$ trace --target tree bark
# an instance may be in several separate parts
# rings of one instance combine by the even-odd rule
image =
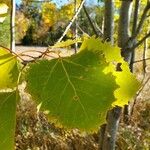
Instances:
[[[104,19],[104,40],[110,41],[113,45],[114,39],[113,40],[114,29],[114,19],[113,21],[114,17],[114,0],[105,0],[105,4]]]
[[[125,59],[125,60],[129,62],[131,58],[131,54],[128,51],[126,47],[126,43],[128,42],[130,34],[129,29],[130,22],[131,8],[132,1],[130,0],[128,1],[122,1],[122,5],[121,6],[119,23],[118,36],[118,42],[119,48],[120,46],[122,50],[122,54]],[[122,108],[120,107],[116,107],[109,111],[107,115],[107,124],[105,128],[105,133],[100,135],[104,135],[103,139],[102,146],[100,146],[100,150],[113,150],[115,149],[116,135],[118,128],[120,117],[122,110]],[[112,25],[114,24],[113,19],[113,11],[109,11],[112,10],[113,10],[112,6],[113,1],[107,0],[105,2],[105,17],[104,38],[107,39],[112,40],[111,42],[113,43],[113,30]],[[108,19],[109,21],[106,20]],[[110,6],[107,6],[108,5]]]
[[[134,36],[136,32],[137,28],[138,20],[139,8],[140,4],[140,0],[135,0],[135,4],[134,13],[133,23],[132,30],[132,36]],[[135,51],[133,48],[132,52],[132,56],[130,66],[131,72],[133,72],[133,64],[135,57]]]
[[[135,0],[135,4],[133,18],[134,16],[133,20],[132,31],[132,36],[134,36],[136,32],[137,28],[138,20],[139,8],[140,4],[140,0]],[[130,103],[129,105],[125,105],[124,107],[123,118],[124,123],[129,124],[129,122],[130,118],[129,120],[130,112]],[[135,49],[132,49],[131,54],[130,69],[132,73],[133,71],[133,70],[134,62],[133,64],[135,57]],[[136,42],[135,38],[132,42],[135,44]]]
[[[132,1],[130,0],[126,1],[123,1],[121,7],[119,23],[118,36],[118,44],[120,48],[121,46],[122,52],[122,56],[124,57],[125,61],[127,61],[129,64],[133,62],[131,61],[134,54],[133,53],[133,49],[131,52],[131,47],[133,46],[134,42],[133,40],[131,43],[128,43],[130,35],[130,21],[131,15]],[[126,124],[130,123],[129,122],[129,106],[127,105],[125,105],[124,110],[124,114],[123,119]],[[135,27],[137,24],[137,20],[133,20],[135,21],[134,23]],[[136,18],[137,16],[137,14],[133,14],[135,15]],[[134,29],[133,32],[135,32]],[[137,11],[139,10],[134,10]],[[136,26],[135,29],[136,31]],[[135,17],[134,19],[136,19]]]
[[[147,48],[148,44],[146,43],[148,43],[147,40],[148,39],[145,39],[144,44],[143,57],[143,77],[145,77],[146,71],[146,65],[147,67],[146,60],[146,56]]]
[[[15,52],[15,11],[16,7],[15,0],[11,0],[11,10],[10,23],[10,33],[11,37],[10,42],[10,47],[11,51]]]
[[[132,45],[132,43],[127,42],[129,41],[130,33],[130,24],[131,12],[132,4],[132,0],[128,0],[126,1],[122,1],[122,3],[120,11],[120,16],[118,30],[118,45],[122,50],[122,56],[124,57],[125,61],[127,61],[130,65],[131,57],[132,51],[131,53],[130,48]]]
[[[78,31],[77,27],[78,21],[76,17],[75,22],[75,39],[79,38],[78,37]],[[74,0],[74,4],[75,6],[74,11],[76,15],[77,12],[77,0]],[[78,43],[76,41],[75,46],[75,53],[77,53]]]
[[[116,107],[114,108],[108,112],[107,121],[107,123],[105,131],[103,145],[102,150],[115,150],[116,135],[117,133],[119,123],[120,117],[122,110],[122,108],[120,107]]]
[[[102,150],[113,150],[115,149],[116,135],[118,127],[120,115],[121,113],[121,109],[120,107],[116,107],[109,111],[107,115],[107,125],[103,125],[101,128],[100,133],[100,144],[99,149]],[[104,23],[104,40],[110,41],[113,45],[114,41],[113,37],[114,31],[114,0],[105,0],[105,6]]]

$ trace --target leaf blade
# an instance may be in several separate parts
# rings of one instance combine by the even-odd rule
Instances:
[[[10,150],[14,150],[14,141],[15,131],[16,115],[16,104],[18,99],[18,95],[15,90],[14,92],[8,92],[0,93],[0,149]]]
[[[17,60],[16,57],[9,52],[7,52],[9,51],[5,49],[0,47],[0,89],[13,88],[17,86],[17,83],[19,72],[17,64]]]
[[[102,116],[102,114],[106,114],[107,110],[111,108],[111,104],[115,101],[114,93],[113,92],[117,87],[113,76],[104,74],[103,70],[107,64],[103,59],[103,56],[99,55],[90,51],[83,51],[70,57],[62,58],[55,59],[50,61],[46,60],[43,60],[31,65],[28,71],[26,79],[27,83],[27,90],[38,103],[38,104],[42,103],[41,108],[50,112],[50,116],[56,124],[60,124],[66,127],[73,128],[78,128],[82,130],[91,131],[98,129],[99,125],[105,123],[105,116]],[[101,58],[104,63],[98,63]],[[111,91],[108,96],[108,90]],[[107,84],[109,84],[109,89],[107,85]]]

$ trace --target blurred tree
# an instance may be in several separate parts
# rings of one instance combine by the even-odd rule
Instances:
[[[21,41],[24,37],[25,36],[28,29],[29,28],[30,20],[27,18],[25,16],[21,11],[17,11],[16,14],[16,29],[15,27],[16,31],[15,29],[16,33],[16,43],[20,43]]]
[[[10,16],[7,16],[3,23],[0,23],[0,45],[5,46],[3,47],[8,47],[9,49],[10,45]]]

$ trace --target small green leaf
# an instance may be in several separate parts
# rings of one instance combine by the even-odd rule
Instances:
[[[11,88],[15,87],[17,85],[18,75],[19,73],[17,65],[17,60],[15,56],[11,54],[8,50],[5,49],[0,47],[0,89]]]
[[[14,142],[15,131],[16,117],[16,104],[18,97],[18,95],[15,90],[15,92],[0,93],[0,150],[14,150],[15,145]]]

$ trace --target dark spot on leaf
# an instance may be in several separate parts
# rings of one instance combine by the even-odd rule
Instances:
[[[118,63],[116,67],[116,71],[121,72],[122,70],[121,66],[122,64],[123,63]]]

